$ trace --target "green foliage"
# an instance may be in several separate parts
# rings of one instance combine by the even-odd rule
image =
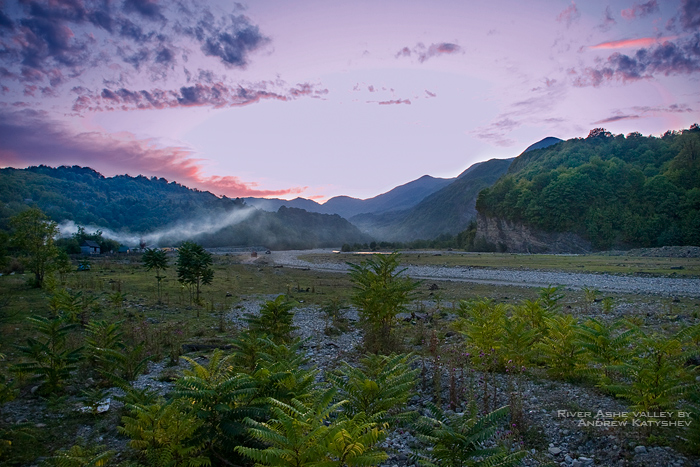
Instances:
[[[419,283],[407,277],[402,276],[403,270],[398,270],[400,253],[395,252],[388,255],[376,255],[358,265],[348,263],[350,270],[349,275],[355,291],[351,302],[358,308],[362,322],[367,326],[369,336],[364,337],[369,341],[368,347],[372,350],[383,352],[391,351],[394,346],[392,331],[398,314],[405,311]]]
[[[290,342],[292,338],[291,334],[294,329],[292,324],[294,315],[291,311],[294,307],[296,303],[290,300],[284,295],[280,295],[273,300],[267,301],[260,309],[259,315],[249,315],[245,318],[249,325],[249,330],[253,333],[267,335],[274,343],[283,343]]]
[[[191,415],[181,406],[176,403],[160,403],[141,407],[137,405],[130,406],[131,414],[122,417],[123,426],[118,427],[119,432],[131,438],[129,445],[139,452],[140,457],[147,465],[155,467],[195,467],[211,465],[210,459],[203,455],[203,446],[195,440],[195,435],[203,422]]]
[[[564,298],[564,294],[560,292],[564,287],[560,285],[556,286],[549,285],[549,286],[538,289],[539,302],[546,310],[550,312],[559,311],[560,307],[559,303],[562,298]]]
[[[496,441],[496,432],[508,416],[508,407],[503,407],[482,417],[476,416],[476,409],[473,404],[470,408],[470,413],[447,415],[440,408],[433,404],[428,404],[429,415],[420,417],[415,424],[416,436],[424,445],[417,457],[418,464],[427,467],[445,466],[450,467],[477,466],[502,467],[518,465],[526,453],[521,451],[510,453],[504,446],[484,447],[488,441]]]
[[[661,138],[636,136],[596,137],[569,140],[546,148],[525,152],[514,161],[507,174],[491,187],[480,192],[476,206],[481,214],[521,222],[546,231],[572,231],[590,240],[595,249],[607,249],[613,246],[650,247],[669,245],[700,245],[698,208],[700,183],[700,132],[691,129],[668,134]]]
[[[104,367],[109,368],[113,368],[113,372],[102,371],[102,375],[115,384],[121,387],[128,386],[128,382],[132,381],[146,369],[147,364],[151,357],[145,353],[144,343],[135,346],[127,347],[118,346],[114,348],[101,348],[99,352],[99,357]]]
[[[111,458],[114,456],[115,452],[111,450],[105,451],[103,446],[97,446],[87,447],[77,443],[68,450],[62,449],[56,452],[49,460],[50,465],[57,467],[100,467],[107,466]]]
[[[506,318],[507,305],[501,304],[496,304],[491,300],[484,299],[469,302],[465,301],[460,302],[459,314],[461,318],[455,323],[455,327],[465,335],[467,350],[475,361],[483,365],[488,369],[493,369],[494,365],[500,367],[503,363],[501,354],[496,355],[497,362],[493,362],[494,353],[500,350],[504,337],[504,325]]]
[[[235,448],[238,452],[255,461],[257,465],[294,467],[311,466],[323,467],[339,466],[368,466],[377,465],[387,458],[386,454],[377,450],[376,445],[384,435],[384,426],[362,413],[351,418],[341,417],[336,419],[343,402],[334,403],[335,393],[334,389],[328,389],[307,403],[294,399],[287,404],[270,398],[272,416],[266,423],[258,422],[251,419],[246,420],[251,427],[249,431],[252,437],[269,446],[265,449],[242,446]]]
[[[647,335],[638,330],[639,336],[634,353],[631,357],[614,368],[626,378],[619,383],[610,385],[609,389],[617,395],[629,400],[635,410],[646,411],[659,411],[672,408],[678,400],[688,388],[686,379],[687,375],[683,367],[684,359],[680,341],[675,338],[667,338],[657,335]]]
[[[690,425],[689,425],[686,433],[687,441],[686,447],[694,454],[700,454],[700,389],[696,384],[687,395],[683,410],[690,413]]]
[[[201,303],[200,296],[201,286],[211,284],[215,273],[211,267],[212,263],[212,256],[200,245],[189,241],[183,243],[178,250],[177,273],[179,282],[186,285],[190,288],[191,296],[197,304]]]
[[[16,215],[9,220],[14,231],[11,241],[19,250],[25,254],[28,268],[34,275],[34,287],[41,287],[45,276],[52,268],[52,262],[58,255],[58,250],[54,244],[54,239],[59,233],[57,224],[49,219],[39,208],[30,208]]]
[[[66,341],[68,333],[78,325],[72,324],[66,324],[60,318],[48,319],[41,317],[30,317],[26,319],[33,325],[33,330],[44,337],[39,339],[32,337],[27,338],[26,346],[19,346],[18,349],[29,362],[19,363],[13,366],[13,371],[20,373],[33,374],[37,380],[42,382],[40,389],[42,393],[58,392],[62,389],[65,381],[69,379],[71,372],[77,368],[76,364],[80,359],[82,348],[73,349],[69,348]]]
[[[5,403],[13,400],[16,396],[17,392],[13,386],[12,382],[8,381],[4,371],[0,371],[0,407]],[[5,355],[0,353],[0,362],[3,362],[5,359]]]
[[[213,457],[222,458],[233,453],[234,447],[242,442],[245,434],[244,417],[260,417],[262,413],[259,404],[256,408],[254,401],[257,394],[255,382],[247,374],[235,373],[231,363],[231,356],[224,356],[220,350],[216,350],[211,356],[206,367],[187,357],[182,357],[191,364],[191,370],[187,370],[182,378],[177,380],[175,395],[198,421],[197,439],[201,440],[202,445]]]
[[[160,275],[161,271],[165,271],[168,267],[168,262],[165,250],[155,249],[148,248],[144,253],[142,257],[142,262],[147,271],[155,270],[156,273],[157,285],[158,302],[161,303],[161,282],[164,277]]]
[[[199,235],[195,240],[209,247],[239,245],[263,245],[276,249],[300,249],[336,246],[345,242],[366,242],[367,237],[345,219],[338,216],[313,213],[298,209],[284,207],[277,212],[263,212],[247,206],[243,200],[217,196],[212,193],[189,188],[162,178],[121,175],[113,177],[105,177],[91,169],[76,166],[55,168],[41,166],[24,169],[0,168],[0,229],[8,229],[8,219],[26,207],[24,200],[30,198],[55,222],[70,220],[80,225],[98,225],[108,229],[143,234],[184,221],[196,222],[204,217],[213,218],[232,216],[245,221],[214,232]],[[75,239],[60,240],[64,247],[79,248]],[[173,238],[162,238],[163,244],[174,244],[177,240]],[[103,250],[116,249],[117,245]]]
[[[343,410],[351,416],[363,413],[371,417],[378,417],[385,421],[406,419],[405,405],[411,396],[420,369],[410,369],[411,356],[402,354],[385,356],[373,354],[369,354],[360,361],[358,366],[354,367],[344,362],[342,366],[336,373],[326,375],[333,386],[338,389],[338,398],[348,401]]]
[[[123,332],[121,332],[121,323],[109,323],[103,320],[93,321],[88,322],[85,328],[85,346],[86,360],[89,365],[90,369],[102,374],[111,374],[115,372],[119,364],[119,359],[114,359],[114,352],[118,352],[124,349],[123,338]]]
[[[579,346],[585,350],[585,356],[592,374],[597,376],[602,387],[611,383],[612,368],[620,365],[630,356],[629,348],[636,329],[617,330],[624,324],[620,321],[610,325],[595,319],[590,319],[576,328],[577,335],[576,340]]]
[[[536,349],[538,350],[541,357],[546,363],[548,372],[554,377],[564,379],[576,379],[580,377],[579,366],[582,362],[584,350],[579,344],[577,340],[577,332],[578,328],[576,320],[572,315],[555,315],[547,320],[548,332],[536,345]]]

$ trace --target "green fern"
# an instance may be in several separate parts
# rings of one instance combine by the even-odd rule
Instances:
[[[564,379],[574,379],[580,377],[581,373],[578,371],[583,361],[584,350],[579,344],[577,340],[577,326],[576,319],[570,315],[557,315],[547,320],[548,328],[548,335],[536,344],[536,348],[539,352],[541,357],[547,366],[548,371],[553,377]]]
[[[290,311],[294,308],[296,302],[287,299],[286,295],[280,295],[274,300],[268,301],[261,307],[259,315],[248,315],[246,319],[249,325],[249,329],[253,334],[267,334],[274,343],[284,343],[292,341],[291,334],[294,329],[292,322],[294,314]]]
[[[427,408],[429,415],[421,417],[415,422],[416,437],[425,445],[414,458],[421,466],[432,467],[444,466],[449,467],[478,466],[501,467],[514,466],[527,454],[522,451],[509,453],[505,447],[497,445],[493,447],[486,447],[487,444],[493,445],[496,432],[508,416],[508,407],[506,406],[481,417],[476,416],[476,407],[473,403],[470,407],[470,413],[460,414],[449,416],[434,404],[429,404]]]
[[[358,367],[354,367],[344,362],[337,373],[327,375],[331,384],[338,389],[338,398],[347,402],[344,408],[345,412],[351,416],[363,413],[369,416],[378,416],[383,414],[381,421],[398,420],[406,418],[405,406],[411,395],[420,370],[409,368],[413,356],[401,354],[386,356],[371,354],[361,360]]]
[[[217,457],[224,457],[233,452],[233,448],[243,440],[246,429],[242,421],[247,417],[260,417],[265,413],[260,404],[256,403],[257,389],[255,382],[248,374],[234,373],[231,364],[231,356],[224,356],[220,350],[216,350],[211,356],[208,365],[204,366],[191,359],[184,357],[192,366],[176,383],[175,397],[199,420],[200,426],[197,435],[202,441],[211,455]]]
[[[235,447],[237,452],[263,466],[288,467],[298,467],[316,465],[328,460],[325,447],[329,444],[328,438],[332,438],[338,430],[327,424],[332,414],[337,413],[343,402],[333,403],[335,396],[335,389],[329,389],[308,404],[294,399],[289,405],[273,399],[269,400],[271,407],[271,418],[266,424],[249,418],[245,420],[250,427],[249,432],[251,437],[269,446],[264,449],[242,446]]]
[[[618,330],[625,322],[619,321],[610,326],[596,319],[590,319],[576,328],[577,335],[576,340],[577,344],[585,350],[591,372],[598,377],[601,387],[610,384],[614,375],[612,368],[627,360],[629,353],[628,348],[635,333],[635,329]]]
[[[667,338],[657,335],[647,335],[640,332],[640,337],[633,356],[626,361],[614,367],[625,377],[625,381],[610,385],[609,389],[618,396],[626,398],[631,402],[634,409],[644,411],[657,411],[672,408],[688,388],[691,377],[683,367],[684,359],[681,343],[676,338]]]
[[[139,452],[141,458],[148,465],[154,467],[195,467],[211,465],[210,459],[203,454],[203,444],[195,436],[203,422],[191,415],[181,406],[176,403],[158,404],[146,406],[130,406],[132,416],[122,416],[123,426],[118,427],[119,432],[131,438],[129,445]]]
[[[27,345],[18,347],[19,351],[30,361],[14,365],[12,370],[19,373],[34,374],[36,379],[42,382],[40,392],[45,393],[61,391],[66,380],[70,378],[71,372],[77,369],[76,363],[80,360],[82,348],[72,349],[67,346],[67,335],[78,325],[74,324],[65,325],[61,318],[48,319],[41,317],[30,317],[26,319],[33,325],[34,331],[44,335],[43,339],[37,339],[33,337],[27,338]]]
[[[497,304],[488,299],[470,301],[461,301],[458,314],[462,317],[455,325],[466,338],[467,351],[472,355],[472,360],[490,370],[496,369],[493,367],[502,367],[504,362],[502,353],[500,351],[504,338],[504,326],[508,307],[504,304]]]
[[[333,423],[329,434],[324,437],[321,450],[325,451],[326,460],[318,463],[315,467],[336,467],[371,466],[379,464],[387,459],[388,455],[377,448],[377,444],[384,439],[388,425],[368,416],[363,413],[359,413],[350,419],[342,418]]]
[[[105,451],[103,446],[87,447],[77,444],[66,450],[58,450],[50,459],[51,466],[60,467],[102,467],[107,466],[111,458],[114,456],[115,452],[111,450]]]

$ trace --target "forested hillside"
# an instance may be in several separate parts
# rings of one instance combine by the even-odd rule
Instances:
[[[107,178],[92,169],[76,166],[55,168],[41,166],[24,169],[0,169],[0,229],[7,231],[9,218],[31,206],[37,206],[56,222],[72,221],[76,224],[130,234],[142,235],[165,230],[155,243],[174,244],[183,240],[195,238],[206,246],[231,246],[260,245],[272,248],[310,248],[324,246],[337,246],[347,242],[365,242],[369,239],[348,222],[338,216],[316,214],[297,209],[283,209],[276,213],[258,211],[239,199],[220,198],[211,193],[189,188],[162,178],[121,175]]]
[[[519,222],[549,232],[571,232],[591,241],[594,248],[603,249],[614,247],[649,247],[667,245],[700,245],[700,127],[696,124],[686,130],[667,132],[660,138],[633,133],[626,135],[613,135],[603,129],[592,130],[587,138],[576,138],[545,148],[527,152],[516,158],[505,176],[492,186],[479,193],[476,207],[480,215]]]

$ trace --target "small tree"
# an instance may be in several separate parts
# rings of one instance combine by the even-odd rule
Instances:
[[[200,304],[200,296],[201,286],[210,284],[213,280],[214,272],[211,266],[213,262],[211,254],[206,251],[201,245],[189,241],[183,243],[178,252],[177,269],[178,281],[190,287],[190,294],[192,297],[192,287],[194,287],[195,303]]]
[[[168,262],[165,251],[158,249],[153,249],[149,248],[143,253],[142,260],[143,264],[147,271],[154,269],[156,273],[158,302],[161,303],[161,280],[166,277],[160,275],[161,271],[165,271],[168,267]]]
[[[35,274],[34,287],[41,287],[46,273],[51,268],[53,259],[57,257],[59,252],[54,243],[54,237],[58,235],[59,231],[56,223],[52,221],[38,208],[30,208],[11,218],[11,224],[14,229],[14,234],[12,238],[13,244],[27,255],[27,264],[31,272]]]
[[[349,263],[350,271],[350,277],[355,292],[351,302],[358,307],[362,321],[368,326],[370,347],[374,350],[386,352],[391,350],[392,344],[392,330],[397,314],[406,311],[406,306],[412,298],[413,294],[419,283],[407,277],[400,276],[406,269],[398,270],[400,253],[395,252],[388,255],[376,255],[358,265]]]

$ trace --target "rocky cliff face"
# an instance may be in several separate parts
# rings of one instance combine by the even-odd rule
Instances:
[[[591,243],[576,234],[569,233],[545,232],[516,222],[484,216],[478,213],[477,220],[477,230],[476,237],[477,241],[485,241],[509,252],[518,253],[586,253],[592,251]]]

